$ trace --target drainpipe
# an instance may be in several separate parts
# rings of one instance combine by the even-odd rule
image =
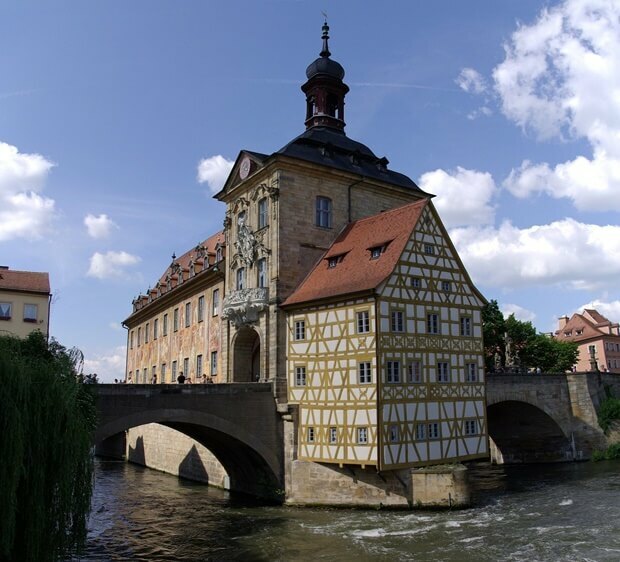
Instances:
[[[50,293],[48,297],[48,309],[47,322],[46,339],[49,344],[50,330],[51,308],[52,300],[52,294]]]
[[[351,200],[352,188],[357,185],[365,181],[365,176],[361,176],[361,178],[348,186],[348,222],[351,223],[352,221],[352,202]]]

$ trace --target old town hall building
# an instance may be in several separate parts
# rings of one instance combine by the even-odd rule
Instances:
[[[137,383],[174,383],[180,371],[194,382],[222,383],[272,381],[279,410],[295,419],[294,450],[290,453],[300,471],[316,465],[387,473],[413,467],[488,456],[481,315],[484,300],[471,281],[428,195],[406,176],[389,169],[387,160],[345,134],[345,98],[344,67],[329,57],[328,26],[324,24],[320,56],[308,66],[302,90],[306,98],[305,131],[272,155],[242,149],[222,190],[215,197],[225,205],[224,229],[172,261],[152,290],[133,301],[133,313],[123,322],[128,330],[127,379]]]

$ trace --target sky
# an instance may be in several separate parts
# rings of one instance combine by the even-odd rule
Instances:
[[[287,0],[258,1],[66,0],[59,2],[4,0],[0,5],[0,264],[16,270],[49,271],[53,295],[50,332],[61,343],[83,350],[86,370],[108,381],[124,376],[126,333],[121,323],[131,312],[131,299],[154,285],[175,254],[181,254],[223,227],[224,205],[213,199],[241,149],[273,153],[303,131],[305,67],[319,55],[324,11],[328,15],[331,56],[345,67],[347,135],[389,159],[391,169],[407,174],[430,194],[474,282],[487,299],[497,299],[503,312],[531,322],[543,333],[555,330],[558,318],[591,306],[614,321],[620,321],[620,3],[613,0],[507,0],[435,1]]]

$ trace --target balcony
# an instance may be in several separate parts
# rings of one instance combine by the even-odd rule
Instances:
[[[223,317],[231,322],[234,326],[238,328],[245,325],[255,323],[258,319],[258,313],[268,306],[268,288],[248,288],[234,291],[225,297],[223,304],[223,309],[222,313]]]

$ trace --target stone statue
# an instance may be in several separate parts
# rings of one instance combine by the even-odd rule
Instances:
[[[255,260],[256,248],[258,243],[254,234],[246,224],[245,216],[239,216],[237,241],[235,242],[235,246],[242,262],[243,262],[248,266],[252,266]]]
[[[513,345],[512,339],[506,331],[505,336],[506,353],[505,351],[506,360],[505,362],[507,367],[512,367],[515,365],[513,351],[512,347]]]

